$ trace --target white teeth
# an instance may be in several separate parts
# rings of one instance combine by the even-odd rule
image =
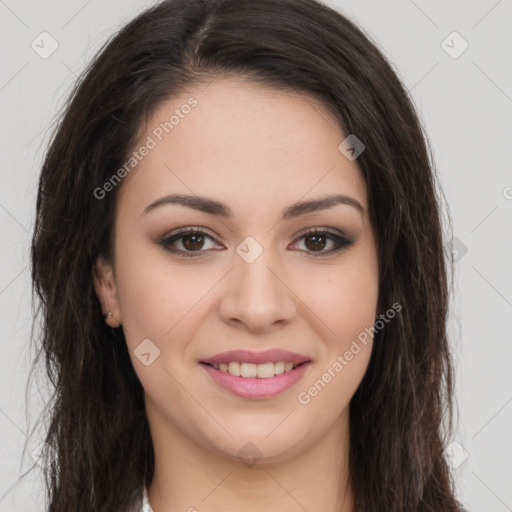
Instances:
[[[258,369],[257,367],[261,365],[259,365],[246,363],[241,363],[240,366],[240,376],[244,377],[248,377],[252,378],[257,377]]]
[[[257,373],[257,377],[260,378],[269,378],[274,376],[275,374],[275,367],[274,363],[270,362],[271,363],[267,363],[255,365],[249,365],[251,366],[255,366]],[[242,375],[244,375],[243,372]]]
[[[284,373],[285,369],[285,363],[283,362],[278,362],[274,363],[274,371],[276,375]]]
[[[230,375],[252,378],[256,377],[261,378],[270,378],[288,371],[290,371],[295,367],[294,363],[290,362],[279,361],[275,363],[271,362],[261,364],[257,364],[233,362],[216,364],[212,365],[218,370],[232,374]]]
[[[240,370],[240,363],[236,362],[231,362],[228,364],[228,368],[227,371],[231,374],[236,376],[240,376],[241,375]]]

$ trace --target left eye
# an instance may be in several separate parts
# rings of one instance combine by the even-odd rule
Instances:
[[[353,241],[348,239],[345,237],[329,231],[313,230],[299,236],[298,240],[305,240],[306,251],[310,251],[313,257],[322,256],[338,252],[345,247],[352,245]],[[334,247],[327,251],[323,251],[328,241],[334,242]]]
[[[191,257],[201,256],[207,249],[203,248],[206,238],[215,242],[214,238],[203,231],[196,228],[188,228],[163,239],[160,243],[166,250],[172,253],[184,256]],[[334,253],[345,247],[352,245],[353,241],[330,231],[313,230],[301,235],[297,240],[300,241],[305,240],[306,251],[311,253],[313,257]],[[324,251],[328,241],[334,242],[335,247],[328,250]],[[172,245],[178,241],[184,249],[178,249]],[[213,244],[213,248],[217,247],[223,250],[223,246]]]

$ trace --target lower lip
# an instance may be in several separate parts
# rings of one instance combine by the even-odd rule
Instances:
[[[263,399],[272,397],[292,387],[303,375],[312,363],[310,361],[297,367],[293,370],[285,372],[270,378],[253,378],[239,377],[232,375],[228,372],[217,370],[213,367],[203,363],[200,364],[212,378],[223,388],[238,396],[249,399]]]

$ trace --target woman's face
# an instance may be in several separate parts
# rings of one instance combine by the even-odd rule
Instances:
[[[333,428],[347,428],[349,403],[367,368],[373,341],[366,330],[374,325],[378,298],[378,263],[376,243],[368,215],[367,190],[356,161],[349,160],[338,147],[346,137],[326,109],[314,99],[269,89],[240,80],[223,78],[160,105],[136,149],[138,163],[121,181],[117,206],[113,274],[108,263],[100,265],[95,287],[105,309],[113,313],[110,326],[122,324],[133,365],[145,391],[146,408],[153,435],[181,438],[211,452],[228,456],[274,461],[295,455],[316,443]],[[263,355],[264,366],[236,365],[257,360],[246,354],[222,356],[232,373],[259,371],[260,377],[237,376],[203,363],[223,352],[239,350],[258,355],[263,351],[280,350],[295,353]],[[347,200],[316,208],[314,201],[333,196],[346,196]],[[164,200],[175,195],[190,196],[189,205]],[[200,234],[177,236],[178,232],[193,226]],[[280,362],[293,362],[310,361],[293,370]]]

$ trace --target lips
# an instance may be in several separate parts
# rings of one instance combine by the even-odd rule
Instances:
[[[287,362],[291,362],[295,365],[311,361],[309,357],[301,354],[279,349],[274,349],[261,352],[254,352],[243,350],[237,350],[220,353],[199,362],[212,365],[215,364],[235,362],[255,364],[259,364],[282,361]]]
[[[311,360],[298,365],[295,369],[267,378],[235,376],[226,371],[217,370],[211,363],[201,363],[200,365],[218,387],[238,397],[251,400],[260,399],[269,399],[277,396],[292,388],[300,381],[312,365]]]

